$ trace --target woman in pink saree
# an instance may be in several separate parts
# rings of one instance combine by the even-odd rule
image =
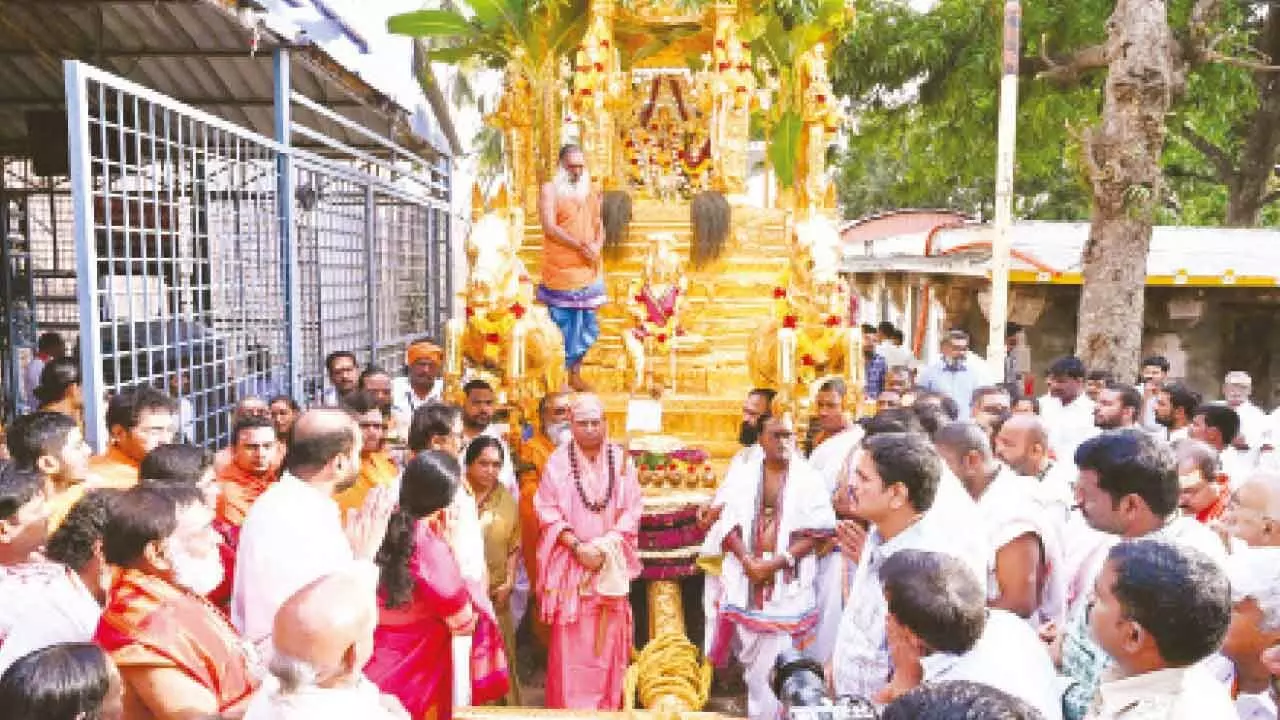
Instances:
[[[501,634],[484,601],[477,604],[474,592],[463,579],[453,553],[445,539],[446,509],[459,487],[460,470],[456,460],[443,452],[424,452],[407,463],[401,482],[399,506],[390,519],[387,534],[376,560],[380,568],[379,593],[380,616],[374,639],[374,652],[364,674],[383,691],[397,697],[414,719],[445,720],[452,717],[452,636],[473,634],[472,673],[473,702],[478,704],[502,697],[508,689],[508,674]]]

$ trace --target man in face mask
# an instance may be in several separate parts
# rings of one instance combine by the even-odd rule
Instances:
[[[522,538],[523,560],[527,577],[535,577],[539,530],[539,524],[533,502],[547,461],[556,448],[571,439],[571,399],[569,393],[551,392],[544,396],[539,405],[539,431],[520,448],[520,461],[517,468],[519,475],[519,494],[518,505]],[[549,637],[547,626],[539,620],[541,614],[530,606],[528,616],[534,620],[533,625],[534,634],[545,649]],[[536,602],[536,593],[530,595],[530,600]]]

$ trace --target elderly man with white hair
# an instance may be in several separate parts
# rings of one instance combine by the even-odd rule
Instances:
[[[283,603],[275,618],[273,637],[274,651],[269,664],[270,677],[254,697],[245,715],[245,720],[317,720],[357,718],[372,720],[406,720],[409,716],[395,696],[385,695],[363,675],[363,668],[372,655],[378,615],[374,588],[367,575],[359,573],[340,573],[325,576],[305,586]]]
[[[533,502],[540,529],[537,556],[537,606],[550,631],[546,686],[546,707],[585,710],[620,710],[625,676],[633,639],[632,615],[628,597],[631,581],[641,573],[638,538],[642,501],[636,470],[624,448],[608,441],[603,406],[598,396],[587,394],[574,397],[571,424],[572,441],[559,446],[548,459]]]
[[[537,300],[544,304],[564,336],[565,360],[571,387],[579,392],[588,389],[580,373],[582,359],[600,334],[596,311],[606,300],[602,272],[601,255],[605,241],[601,195],[593,185],[585,164],[585,155],[580,147],[571,144],[561,147],[558,158],[559,167],[555,177],[541,188],[538,207],[543,234],[541,271],[542,277],[537,289]]]
[[[1256,547],[1280,547],[1280,474],[1268,473],[1256,473],[1232,493],[1220,522],[1220,529],[1226,533],[1229,547],[1235,548],[1241,545]]]
[[[1230,624],[1220,654],[1230,661],[1237,712],[1241,720],[1275,720],[1277,713],[1275,700],[1270,693],[1270,673],[1263,663],[1262,655],[1265,650],[1280,643],[1280,548],[1249,548],[1232,554],[1227,565],[1233,604]]]

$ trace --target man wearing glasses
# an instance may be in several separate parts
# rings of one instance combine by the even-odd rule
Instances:
[[[177,403],[168,395],[151,387],[141,386],[124,390],[111,397],[106,414],[106,425],[111,439],[106,452],[90,459],[90,472],[93,486],[117,489],[127,489],[137,485],[139,478],[139,466],[149,452],[159,446],[173,441],[177,419]]]

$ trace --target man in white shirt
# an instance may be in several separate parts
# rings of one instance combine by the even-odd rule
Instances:
[[[832,663],[833,686],[838,695],[874,697],[888,685],[893,667],[887,648],[886,623],[887,608],[878,573],[885,560],[903,549],[917,549],[954,554],[955,536],[965,530],[946,523],[931,522],[926,516],[937,499],[943,464],[925,436],[907,433],[889,433],[866,438],[849,486],[850,502],[855,516],[872,526],[859,542],[846,536],[857,531],[857,525],[845,522],[837,531],[846,534],[840,541],[858,561],[839,628]],[[973,568],[975,575],[986,578],[986,565]]]
[[[463,387],[464,399],[462,407],[463,436],[459,453],[460,458],[471,440],[480,435],[485,435],[499,440],[503,448],[503,463],[498,479],[514,497],[519,497],[519,492],[510,450],[503,435],[502,429],[492,423],[496,407],[496,395],[491,385],[485,381],[476,379],[469,382]]]
[[[371,577],[349,572],[327,575],[303,587],[283,604],[274,619],[274,651],[269,662],[270,677],[257,692],[246,711],[245,720],[346,720],[356,718],[375,720],[408,720],[408,714],[395,696],[385,695],[363,675],[363,668],[372,655],[378,616],[375,584],[370,583]]]
[[[1166,439],[1171,443],[1190,437],[1191,424],[1195,411],[1201,404],[1201,396],[1181,383],[1167,383],[1157,392],[1155,407],[1155,421],[1168,432]]]
[[[865,433],[859,424],[851,422],[846,411],[847,387],[844,379],[833,377],[822,382],[814,398],[815,415],[812,422],[818,429],[814,447],[808,458],[809,465],[821,475],[826,483],[828,495],[834,491],[839,481],[840,470],[848,461]]]
[[[1195,550],[1160,540],[1139,540],[1119,543],[1112,549],[1095,585],[1095,599],[1088,617],[1093,637],[1115,663],[1108,669],[1087,717],[1091,720],[1122,720],[1128,718],[1167,718],[1171,720],[1229,719],[1236,714],[1227,690],[1201,662],[1213,653],[1225,636],[1231,615],[1230,590],[1227,576],[1220,563]]]
[[[338,350],[328,354],[325,359],[326,372],[331,386],[326,388],[321,397],[322,403],[327,406],[338,406],[346,396],[358,389],[359,373],[359,363],[354,353],[347,350]]]
[[[318,409],[306,412],[295,422],[285,474],[253,504],[241,529],[231,605],[231,621],[243,636],[269,654],[274,615],[284,601],[304,586],[325,575],[357,566],[376,577],[377,569],[372,561],[380,548],[395,498],[389,488],[372,489],[362,509],[344,521],[333,496],[351,487],[358,478],[362,434],[353,419],[344,410]]]
[[[1227,483],[1233,490],[1239,487],[1256,469],[1256,452],[1238,447],[1232,443],[1240,434],[1240,423],[1239,416],[1234,409],[1221,404],[1207,404],[1199,407],[1194,413],[1190,433],[1190,437],[1210,445],[1218,454],[1218,464],[1219,472],[1226,475]]]
[[[986,582],[990,606],[1006,610],[1037,623],[1060,620],[1065,608],[1065,588],[1060,572],[1062,563],[1062,515],[1056,516],[1037,499],[1037,481],[1019,475],[996,461],[985,433],[975,422],[959,422],[946,425],[934,436],[934,443],[940,455],[976,502],[985,526],[988,542],[994,553],[991,576],[981,579]]]
[[[25,366],[23,374],[24,388],[24,398],[29,411],[33,411],[40,407],[40,401],[35,397],[34,392],[39,385],[42,372],[45,366],[52,360],[66,356],[66,349],[65,342],[60,334],[53,332],[45,332],[39,336],[35,353]]]
[[[1225,546],[1217,534],[1192,518],[1177,514],[1180,490],[1174,457],[1168,447],[1140,430],[1131,429],[1106,432],[1083,443],[1075,455],[1081,472],[1075,490],[1080,512],[1091,527],[1109,535],[1117,542],[1122,539],[1157,539],[1196,549],[1220,563],[1225,563]],[[1095,641],[1089,630],[1087,612],[1089,593],[1078,594],[1069,610],[1065,628],[1050,626],[1041,627],[1042,636],[1052,643],[1062,672],[1070,681],[1063,701],[1067,720],[1081,719],[1095,694],[1100,677],[1112,662]],[[1087,560],[1082,574],[1090,578],[1087,585],[1094,588],[1103,557]]]
[[[1241,720],[1275,720],[1277,712],[1276,704],[1270,693],[1270,673],[1261,660],[1263,651],[1280,643],[1280,547],[1248,548],[1236,552],[1228,560],[1227,569],[1231,587],[1232,603],[1231,620],[1220,652],[1230,662],[1235,686],[1238,690],[1236,709]]]
[[[418,408],[441,400],[443,393],[443,380],[441,376],[441,367],[443,360],[443,349],[429,340],[421,339],[408,345],[406,352],[407,376],[395,378],[392,385],[392,415],[400,438],[406,435],[414,413]]]
[[[1240,433],[1244,445],[1256,453],[1263,443],[1264,436],[1269,434],[1269,420],[1265,412],[1251,402],[1252,384],[1251,376],[1246,372],[1236,370],[1226,373],[1223,384],[1224,403],[1235,411],[1240,419]]]
[[[1036,480],[1038,484],[1038,493],[1046,504],[1057,505],[1065,518],[1074,504],[1074,488],[1077,472],[1071,458],[1059,461],[1050,457],[1048,443],[1048,431],[1041,419],[1034,415],[1015,414],[1008,418],[1002,426],[994,441],[995,456],[1018,474]]]
[[[888,368],[904,367],[914,371],[918,367],[919,363],[911,350],[904,346],[904,333],[888,322],[881,322],[877,330],[880,341],[875,349],[884,359]]]
[[[63,527],[49,541],[52,558],[38,554],[47,537],[47,518],[44,494],[45,477],[33,470],[19,470],[10,466],[0,473],[0,675],[14,662],[31,652],[63,642],[89,642],[96,629],[110,576],[100,553],[106,501],[101,493],[90,493],[65,520]]]
[[[1167,381],[1170,365],[1165,356],[1153,355],[1144,359],[1141,368],[1141,382],[1136,388],[1142,398],[1142,413],[1139,420],[1144,430],[1154,433],[1159,437],[1163,438],[1164,427],[1158,421],[1156,409],[1159,394],[1161,389]]]
[[[1141,419],[1143,399],[1137,389],[1130,385],[1117,383],[1110,383],[1102,388],[1098,394],[1093,410],[1094,424],[1099,430],[1111,430],[1138,427]]]
[[[888,609],[887,636],[895,668],[892,686],[880,699],[890,701],[916,685],[960,680],[983,683],[1017,696],[1039,710],[1046,720],[1061,719],[1061,702],[1055,669],[1036,633],[1024,620],[1004,610],[987,608],[984,586],[961,561],[944,554],[905,549],[887,559],[879,572]]]
[[[823,480],[826,497],[831,497],[852,465],[853,455],[864,434],[862,426],[849,420],[846,410],[846,383],[838,377],[824,380],[815,396],[816,415],[814,420],[819,428],[815,446],[807,462]],[[824,664],[829,659],[842,612],[844,559],[838,547],[831,548],[817,557],[817,577],[815,585],[818,599],[819,619],[814,641],[807,654]]]
[[[1050,433],[1050,448],[1059,462],[1071,462],[1076,448],[1085,440],[1099,433],[1094,421],[1094,403],[1084,393],[1084,387],[1086,371],[1083,362],[1074,356],[1064,356],[1054,361],[1047,371],[1048,394],[1040,398],[1041,416]]]

